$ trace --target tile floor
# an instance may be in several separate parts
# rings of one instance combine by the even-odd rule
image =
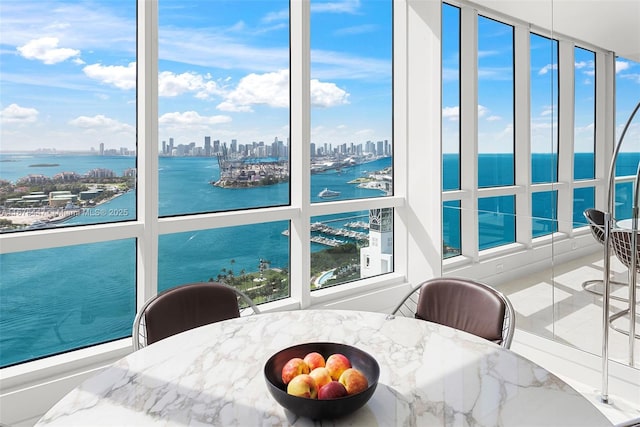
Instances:
[[[608,365],[609,375],[605,384],[602,376],[603,366],[600,356],[602,352],[602,296],[586,292],[582,287],[583,281],[603,278],[603,264],[602,253],[595,253],[589,256],[556,266],[510,283],[501,284],[500,288],[511,300],[517,313],[517,329],[512,349],[546,368],[566,381],[590,400],[615,424],[628,419],[640,417],[640,339],[634,339],[634,362],[629,366],[629,336],[609,328],[609,352],[611,361]],[[628,274],[626,269],[614,256],[611,265],[612,280],[628,283]],[[613,286],[611,295],[621,298],[628,297],[628,286]],[[617,312],[627,307],[626,303],[612,298],[611,312]],[[613,323],[620,329],[628,330],[627,316]],[[608,388],[609,404],[602,403],[604,385]],[[636,334],[640,334],[640,322],[636,321]]]

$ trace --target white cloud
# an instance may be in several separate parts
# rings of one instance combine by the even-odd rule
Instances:
[[[39,60],[48,65],[55,64],[80,55],[80,51],[75,49],[58,47],[59,39],[55,37],[44,37],[32,40],[22,46],[17,47],[17,49],[24,58],[32,60]]]
[[[478,117],[482,117],[489,112],[489,109],[481,105],[478,105],[477,109],[478,113]]]
[[[224,101],[218,105],[218,109],[225,111],[247,112],[252,111],[252,105],[268,105],[272,107],[279,107],[283,108],[289,106],[289,75],[288,70],[282,70],[277,72],[258,74],[252,73],[242,78],[236,88],[227,94]]]
[[[549,106],[544,106],[541,112],[540,111],[540,116],[542,116],[543,117],[552,115],[556,109],[557,108],[553,105],[547,105]]]
[[[460,74],[459,69],[455,68],[443,68],[442,71],[442,80],[446,82],[452,81],[456,82],[460,79]]]
[[[4,124],[13,124],[32,123],[36,122],[39,113],[36,109],[32,108],[21,107],[15,103],[9,105],[0,112],[0,121]]]
[[[495,115],[492,115],[486,118],[487,121],[499,121],[503,119],[499,116]]]
[[[271,12],[266,15],[262,18],[262,22],[268,23],[282,21],[288,21],[289,19],[290,14],[289,9],[282,9],[282,10],[275,12]]]
[[[242,78],[236,88],[227,94],[224,101],[219,104],[217,108],[223,111],[242,112],[248,112],[253,111],[253,105],[267,105],[271,107],[284,108],[289,107],[289,70],[281,70],[276,72],[261,74],[252,73]],[[349,94],[333,83],[321,82],[315,79],[310,81],[311,102],[314,107],[331,107],[348,103]]]
[[[584,126],[576,126],[574,132],[577,133],[587,133],[592,136],[595,129],[595,127],[594,123],[590,123]]]
[[[503,81],[513,81],[513,67],[482,67],[478,69],[478,78],[482,80]]]
[[[180,74],[175,74],[171,72],[166,71],[159,73],[159,96],[174,97],[189,92],[195,92],[198,99],[208,99],[213,95],[220,94],[221,92],[216,83],[212,81],[210,75],[203,76],[193,72],[187,72]]]
[[[112,85],[120,89],[127,90],[136,89],[136,62],[131,62],[127,67],[121,66],[104,66],[100,64],[95,64],[89,65],[83,68],[84,73],[90,78],[100,81],[106,84]]]
[[[538,71],[538,75],[543,75],[547,74],[550,70],[557,70],[558,66],[557,64],[547,64]]]
[[[97,115],[92,117],[84,116],[80,116],[70,121],[69,124],[77,127],[83,129],[95,131],[122,132],[135,132],[135,127],[130,125],[102,115]]]
[[[323,2],[316,2],[311,5],[311,11],[318,13],[353,13],[357,12],[360,7],[360,0],[347,0],[343,1]]]
[[[496,50],[479,50],[478,53],[478,58],[481,58],[495,56],[500,55],[500,52]]]
[[[363,25],[355,26],[343,28],[338,30],[334,32],[334,35],[342,36],[343,35],[354,35],[370,33],[377,31],[377,26],[369,24],[365,24]]]
[[[453,107],[444,107],[442,111],[442,117],[445,118],[449,119],[451,121],[458,121],[459,119],[459,108],[460,107],[457,106]]]
[[[616,73],[623,71],[624,71],[630,68],[630,63],[626,61],[616,60]]]
[[[188,111],[186,112],[176,112],[163,114],[159,119],[159,124],[170,126],[174,125],[187,127],[196,126],[207,126],[230,122],[231,118],[225,115],[203,116],[194,111]]]
[[[339,88],[336,84],[332,83],[321,82],[316,79],[312,79],[310,83],[311,101],[311,105],[315,107],[321,107],[326,108],[350,103],[348,101],[349,94],[344,90]]]

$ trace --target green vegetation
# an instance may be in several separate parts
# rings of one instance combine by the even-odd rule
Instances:
[[[262,271],[248,273],[244,270],[234,271],[235,260],[230,259],[230,268],[224,268],[214,277],[209,277],[208,282],[221,282],[237,288],[244,292],[257,304],[278,300],[289,296],[289,273],[287,269],[269,269],[269,261],[260,260],[258,269]],[[348,243],[343,245],[317,252],[311,254],[312,277],[316,277],[328,270],[334,270],[334,278],[327,281],[322,287],[326,287],[360,278],[360,272],[359,247],[353,243]]]

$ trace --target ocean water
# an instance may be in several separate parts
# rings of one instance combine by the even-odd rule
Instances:
[[[134,238],[109,242],[0,255],[0,367],[129,336],[135,311],[136,242]],[[287,220],[270,223],[164,235],[159,238],[158,282],[160,290],[182,283],[214,278],[222,271],[257,272],[260,258],[269,260],[271,267],[288,268],[289,241],[281,232],[288,228]],[[249,189],[224,189],[212,186],[220,171],[214,158],[160,158],[159,183],[160,216],[168,216],[219,210],[243,209],[260,206],[286,205],[289,201],[289,186],[285,184]],[[61,155],[2,155],[0,159],[0,179],[14,181],[30,173],[50,176],[65,171],[84,173],[95,168],[113,169],[117,174],[135,166],[135,158]],[[361,189],[347,182],[371,171],[379,170],[391,165],[391,159],[382,159],[375,162],[312,176],[312,201],[322,201],[317,195],[324,188],[342,192],[339,199],[378,197],[381,191]],[[513,209],[512,197],[486,199],[480,204],[484,211],[501,215],[486,215],[481,228],[485,231],[481,240],[486,245],[500,245],[513,239],[514,228],[506,218]],[[117,220],[122,221],[135,219],[135,191],[131,191],[62,224],[66,227]],[[481,156],[482,170],[500,169],[501,173],[479,179],[483,185],[496,184],[513,178],[508,166],[509,156]],[[460,242],[459,210],[453,202],[444,209],[444,241],[453,247]],[[457,156],[444,155],[444,188],[457,188],[459,173]],[[554,178],[555,160],[548,155],[534,158],[537,180]],[[640,153],[622,154],[618,174],[632,175],[640,159]],[[358,218],[366,221],[367,212],[348,212],[344,218],[329,216],[313,218],[312,221],[333,221],[333,225],[340,225]],[[593,164],[592,157],[580,158],[584,165]],[[543,205],[551,203],[553,195],[545,195]],[[323,250],[324,246],[312,244],[312,251]],[[502,228],[497,228],[495,221],[502,215]],[[549,215],[545,205],[539,216]],[[58,166],[30,166],[45,163]],[[582,202],[589,203],[587,193]]]
[[[134,238],[109,242],[0,255],[0,367],[129,336],[135,312],[135,277],[136,243]],[[258,271],[260,259],[268,260],[271,267],[288,269],[289,255],[289,238],[281,233],[289,227],[288,221],[277,222],[163,235],[159,237],[158,287],[162,290],[183,283],[206,280],[231,270],[238,274]],[[289,184],[246,189],[227,189],[211,186],[220,174],[216,160],[208,158],[163,158],[159,162],[159,210],[161,216],[283,205],[289,204]],[[53,155],[4,155],[0,156],[0,179],[15,181],[29,174],[52,176],[59,172],[72,171],[82,174],[96,168],[111,169],[119,175],[126,169],[135,167],[135,157],[116,157]],[[361,189],[347,182],[369,171],[379,170],[391,165],[391,159],[386,159],[312,176],[312,201],[322,201],[317,195],[325,187],[341,192],[341,199],[381,196],[381,191]],[[135,219],[136,194],[135,190],[83,212],[59,225],[65,227]],[[330,221],[336,226],[355,219],[356,215],[364,215],[360,220],[366,220],[367,212],[348,212],[342,220],[327,216],[312,219]],[[327,247],[313,243],[312,250],[317,251]]]

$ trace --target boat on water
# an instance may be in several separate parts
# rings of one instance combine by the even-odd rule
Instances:
[[[331,198],[340,196],[341,193],[338,191],[328,190],[330,189],[326,188],[325,189],[321,191],[318,193],[318,197],[323,198]]]

